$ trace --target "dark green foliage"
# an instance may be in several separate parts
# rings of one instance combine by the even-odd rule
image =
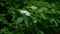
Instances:
[[[59,0],[0,0],[0,34],[60,34],[59,31],[60,33],[60,5],[58,4],[60,4]],[[19,10],[22,10],[20,9],[25,10],[26,10],[30,12],[32,14],[30,16],[24,15],[26,14],[21,14]],[[37,7],[37,9],[33,9],[29,7],[33,6]]]

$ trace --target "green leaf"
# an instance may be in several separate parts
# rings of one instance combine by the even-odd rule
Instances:
[[[40,13],[40,15],[42,19],[46,19],[46,16],[42,13]]]
[[[37,22],[36,18],[34,21],[33,19],[33,23],[37,23]]]
[[[25,15],[23,15],[24,21],[27,28],[29,26],[29,22],[27,21],[29,21],[27,16]]]
[[[44,32],[40,31],[38,31],[42,34],[44,34]]]
[[[8,22],[4,17],[0,17],[0,21],[4,22],[3,23],[3,24],[7,24]]]
[[[21,23],[23,20],[23,19],[24,18],[20,17],[16,19],[15,22],[17,24]]]
[[[58,24],[54,18],[51,18],[50,23],[55,26],[58,27]]]
[[[6,14],[0,14],[0,17],[6,16]]]
[[[33,23],[37,23],[37,18],[35,17],[31,17],[33,21]]]

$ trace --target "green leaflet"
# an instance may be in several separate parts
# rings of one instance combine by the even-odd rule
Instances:
[[[7,24],[8,22],[4,17],[0,17],[0,22],[1,20],[3,24]]]
[[[40,31],[38,31],[42,34],[44,34],[44,32]]]
[[[18,17],[15,21],[16,24],[22,23],[23,20],[25,20],[21,17]]]
[[[0,14],[0,17],[2,17],[6,16],[6,14]]]
[[[27,28],[29,26],[28,22],[29,24],[28,20],[28,17],[25,15],[23,15],[24,21]]]
[[[58,24],[54,18],[53,17],[50,21],[50,23],[57,27],[58,27]]]

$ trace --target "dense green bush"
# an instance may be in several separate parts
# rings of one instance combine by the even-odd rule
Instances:
[[[51,0],[51,1],[49,0],[48,2],[47,0],[0,0],[0,34],[59,34],[60,31],[60,27],[59,26],[60,26],[60,5],[59,5],[59,0],[56,1],[55,0]],[[23,11],[25,11],[25,13]],[[55,2],[54,1],[55,1]],[[22,11],[22,12],[21,12]]]

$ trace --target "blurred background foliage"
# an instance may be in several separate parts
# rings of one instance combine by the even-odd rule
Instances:
[[[60,34],[59,31],[60,33],[60,0],[0,0],[0,34]],[[21,9],[26,10],[28,10],[31,14],[31,16],[28,16],[21,14],[19,10]],[[33,6],[39,7],[37,9],[35,10],[34,10],[28,7]]]

